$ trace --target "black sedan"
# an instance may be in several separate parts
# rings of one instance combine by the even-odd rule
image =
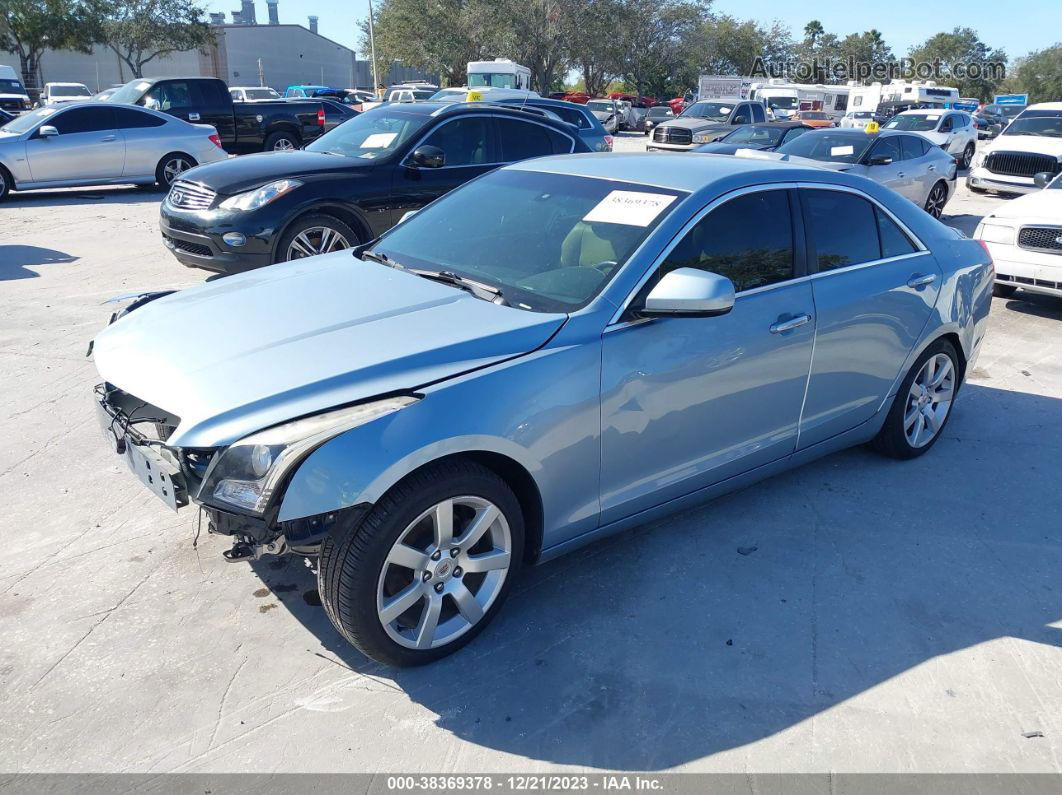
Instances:
[[[772,151],[784,143],[794,139],[813,128],[800,122],[771,122],[763,124],[756,124],[740,126],[720,140],[698,147],[692,151],[700,153],[726,154],[731,155],[741,149]]]
[[[160,227],[166,244],[182,264],[222,273],[236,273],[275,263],[352,247],[374,239],[413,211],[464,183],[503,164],[543,155],[591,151],[570,124],[516,108],[484,103],[405,103],[384,105],[352,118],[298,151],[249,155],[188,170],[174,185],[161,206]]]

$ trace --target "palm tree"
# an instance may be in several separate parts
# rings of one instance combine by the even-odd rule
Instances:
[[[822,24],[819,20],[813,20],[806,24],[804,31],[806,40],[814,48],[817,38],[824,34],[824,28]]]

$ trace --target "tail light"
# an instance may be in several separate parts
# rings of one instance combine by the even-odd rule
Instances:
[[[323,127],[325,126],[326,115],[323,107],[319,107],[317,114],[317,122],[318,126]]]
[[[208,136],[210,141],[215,144],[218,148],[222,148],[222,143],[220,138],[217,133],[213,133]]]
[[[979,239],[977,241],[981,246],[985,252],[989,260],[989,264],[992,268],[993,272],[995,271],[994,266],[994,261],[990,250],[988,245],[986,241]]]
[[[614,140],[612,135],[606,135],[604,139],[606,148],[606,151],[613,152],[613,146]]]

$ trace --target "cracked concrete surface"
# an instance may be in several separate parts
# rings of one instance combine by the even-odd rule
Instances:
[[[202,535],[195,549],[196,513],[175,515],[139,486],[99,436],[90,401],[95,372],[84,347],[111,312],[99,302],[118,292],[199,283],[206,275],[181,267],[162,247],[156,227],[158,194],[128,188],[47,192],[17,197],[0,206],[0,539],[0,771],[71,771],[487,771],[604,768],[749,772],[795,771],[1062,772],[1062,301],[1034,298],[996,299],[986,346],[943,439],[927,457],[901,465],[855,449],[527,572],[493,627],[460,654],[427,668],[396,672],[361,658],[334,633],[318,604],[311,570],[294,558],[234,566],[221,561],[224,539]],[[961,186],[946,220],[967,230],[1000,199],[969,196]],[[619,138],[619,148],[643,146],[641,138]]]

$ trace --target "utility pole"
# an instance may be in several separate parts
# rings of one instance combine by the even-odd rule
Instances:
[[[377,67],[374,40],[374,25],[372,4],[372,0],[368,0],[369,16],[370,52],[372,63],[373,85],[373,91],[376,92],[380,84],[377,72]]]
[[[258,71],[259,87],[265,87],[264,78],[264,72],[263,68],[262,59],[258,57],[257,62]]]

